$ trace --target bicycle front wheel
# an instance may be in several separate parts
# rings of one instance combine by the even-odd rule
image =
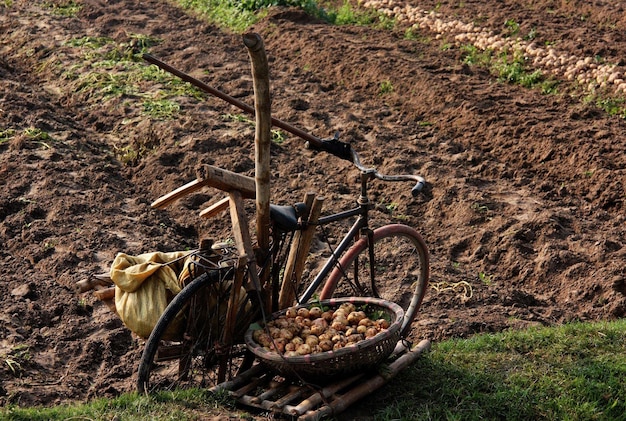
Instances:
[[[233,337],[228,345],[222,341],[228,304],[233,284],[233,268],[208,271],[193,280],[171,301],[158,321],[146,343],[139,366],[137,388],[140,393],[150,393],[154,391],[196,387],[210,387],[232,378],[241,370],[251,364],[253,358],[248,352],[243,341],[243,337],[249,325],[256,318],[255,310],[260,307],[252,302],[252,295],[241,290],[237,301],[236,320]]]
[[[398,224],[389,224],[373,231],[373,247],[369,248],[367,236],[360,238],[341,258],[329,276],[320,295],[320,299],[328,299],[332,297],[359,296],[370,296],[394,302],[403,308],[404,316],[401,331],[403,337],[409,333],[413,321],[426,293],[429,277],[429,259],[426,245],[419,233],[409,226]]]

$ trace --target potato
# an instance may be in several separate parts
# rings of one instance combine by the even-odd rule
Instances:
[[[305,343],[309,345],[312,348],[318,345],[319,344],[319,340],[318,337],[312,334],[313,335],[310,335],[306,338]]]
[[[377,326],[381,329],[388,329],[389,327],[389,322],[385,319],[381,318],[376,321],[376,326]]]
[[[286,341],[290,341],[293,337],[294,336],[292,332],[288,329],[284,328],[280,330],[280,336],[278,337],[285,339]]]
[[[321,317],[328,322],[330,322],[332,321],[334,312],[330,310],[329,310],[322,313]]]
[[[368,318],[366,317],[362,319],[361,319],[358,324],[360,326],[366,326],[366,327],[374,325],[374,322]]]
[[[299,355],[307,355],[311,353],[311,346],[305,343],[303,344],[299,345],[296,351]]]
[[[297,315],[302,317],[306,319],[307,318],[309,317],[309,310],[305,307],[301,307],[303,308],[299,308],[297,312]]]
[[[358,309],[351,303],[343,303],[338,309],[324,311],[318,306],[313,306],[309,309],[292,307],[285,310],[284,315],[266,324],[266,329],[253,332],[253,340],[267,349],[289,356],[314,354],[342,348],[359,342],[374,336],[389,327],[389,322],[382,318],[375,321],[370,320],[364,311]]]
[[[318,318],[321,317],[322,313],[323,313],[321,308],[316,306],[309,308],[309,318],[313,320]]]
[[[333,342],[330,340],[322,340],[321,342],[320,340],[319,346],[323,353],[324,352],[329,351],[333,349]]]
[[[374,336],[378,333],[378,330],[374,327],[370,327],[368,328],[367,329],[365,335],[366,338],[370,338]]]

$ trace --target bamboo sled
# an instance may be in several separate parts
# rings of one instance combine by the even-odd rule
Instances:
[[[218,385],[210,389],[211,392],[226,392],[241,405],[295,418],[299,421],[309,421],[332,417],[344,411],[356,402],[372,393],[387,383],[405,368],[417,360],[422,354],[430,349],[430,340],[424,340],[409,349],[400,340],[391,356],[378,367],[367,373],[360,373],[322,385],[303,384],[276,376],[266,370],[262,364],[256,365],[229,381]]]

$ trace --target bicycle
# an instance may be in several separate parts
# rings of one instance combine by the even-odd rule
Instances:
[[[388,182],[409,181],[416,183],[411,192],[415,197],[425,185],[425,179],[414,175],[384,175],[361,164],[359,155],[346,143],[340,141],[337,136],[308,146],[349,161],[361,172],[360,194],[355,208],[321,217],[313,215],[322,205],[309,196],[306,202],[290,206],[270,205],[271,241],[269,250],[253,250],[241,204],[250,180],[225,172],[237,179],[237,189],[231,190],[228,197],[211,207],[206,214],[214,215],[230,206],[233,223],[243,229],[235,230],[235,244],[214,244],[210,247],[206,245],[193,253],[195,261],[189,271],[189,281],[167,307],[146,343],[138,371],[137,388],[142,393],[165,388],[214,386],[232,378],[239,372],[251,367],[254,359],[243,342],[243,336],[250,324],[285,306],[293,296],[297,304],[343,296],[374,296],[398,303],[403,309],[402,338],[407,335],[426,292],[429,275],[429,258],[425,242],[416,230],[404,224],[388,224],[372,230],[369,225],[369,212],[374,208],[368,197],[368,183],[374,179]],[[309,232],[315,228],[353,218],[357,218],[336,248],[332,249],[323,267],[302,292],[298,280],[302,268],[296,268],[293,274],[285,272],[293,242],[294,234]],[[172,325],[181,323],[185,326],[178,337],[168,338]],[[225,190],[221,174],[220,182],[212,185]],[[178,192],[164,201],[168,202],[183,194]],[[308,255],[308,244],[301,247]],[[186,190],[197,189],[199,182]],[[211,168],[219,173],[224,170]]]

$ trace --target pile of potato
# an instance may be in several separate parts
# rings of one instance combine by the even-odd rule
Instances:
[[[337,309],[324,311],[321,307],[317,306],[297,308],[293,307],[286,310],[285,314],[267,323],[266,328],[254,331],[253,338],[256,342],[268,350],[280,353],[287,357],[315,354],[332,350],[337,350],[347,346],[353,345],[361,341],[372,337],[389,327],[389,321],[383,318],[372,320],[362,310],[358,310],[354,304],[346,302],[341,304]]]

